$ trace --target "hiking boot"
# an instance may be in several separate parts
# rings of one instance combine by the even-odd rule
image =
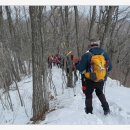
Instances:
[[[92,112],[92,108],[88,109],[89,108],[85,108],[85,113],[87,114],[91,113],[89,114],[94,114]]]
[[[106,115],[110,114],[110,109],[104,111],[104,115]]]

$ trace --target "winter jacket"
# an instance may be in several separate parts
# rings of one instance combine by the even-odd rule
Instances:
[[[88,72],[90,72],[90,66],[91,56],[90,52],[93,54],[103,54],[105,58],[106,62],[107,60],[108,66],[108,72],[112,70],[112,64],[108,55],[104,50],[98,47],[93,47],[95,48],[92,48],[84,54],[79,62],[76,66],[76,69],[80,71],[79,72],[82,74],[85,70]]]

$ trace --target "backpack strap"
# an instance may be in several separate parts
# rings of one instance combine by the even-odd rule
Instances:
[[[103,55],[104,57],[104,52],[103,52],[99,55]]]
[[[94,54],[88,50],[86,53],[89,53],[91,57],[94,55],[96,54]]]

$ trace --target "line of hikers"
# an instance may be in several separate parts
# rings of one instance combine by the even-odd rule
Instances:
[[[63,68],[67,70],[68,73],[70,66],[70,62],[69,64],[70,61],[68,57],[69,56],[71,56],[72,66],[72,70],[74,71],[76,69],[75,64],[76,63],[79,61],[78,57],[74,56],[73,52],[72,51],[68,51],[70,52],[66,52],[64,55],[56,54],[55,55],[53,54],[51,55],[50,53],[48,56],[48,68],[52,68],[52,66],[57,66],[59,68]]]
[[[73,72],[75,69],[75,73],[77,69],[79,71],[81,75],[82,85],[82,90],[86,97],[85,102],[85,111],[88,115],[89,113],[93,114],[92,97],[92,95],[95,89],[95,91],[97,96],[100,102],[104,112],[104,115],[106,115],[110,113],[110,108],[105,96],[103,92],[103,87],[109,73],[112,69],[112,64],[108,54],[102,49],[100,47],[100,41],[98,40],[92,39],[90,42],[89,46],[89,50],[84,54],[82,56],[80,60],[76,57],[74,56],[72,51],[66,54],[66,61],[64,61],[65,59],[64,57],[57,55],[53,56],[50,63],[50,59],[48,57],[48,64],[52,69],[52,63],[55,65],[56,64],[58,65],[56,66],[64,67],[64,65],[68,66],[68,68],[66,67],[68,73],[70,68],[69,61],[68,63],[69,59],[67,56],[67,55],[71,55],[71,59],[73,64]]]
[[[52,68],[52,65],[55,65],[53,66],[57,65],[59,67],[63,66],[62,65],[61,56],[59,54],[53,55],[49,54],[48,57],[48,68]]]
[[[65,71],[67,79],[67,87],[71,87],[73,88],[76,84],[76,83],[78,80],[77,70],[75,64],[79,61],[78,57],[75,56],[72,51],[67,51],[69,52],[65,52],[63,56],[63,53],[62,55],[58,54],[52,55],[48,55],[48,68],[50,68],[51,70],[52,66],[58,66],[56,67],[63,69],[61,70]]]

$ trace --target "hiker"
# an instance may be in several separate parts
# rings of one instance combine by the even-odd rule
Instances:
[[[58,68],[61,68],[61,56],[58,54],[56,54],[56,64]]]
[[[109,113],[110,113],[109,105],[104,94],[103,93],[103,89],[104,83],[106,79],[109,72],[112,68],[112,65],[110,59],[108,55],[104,50],[100,48],[100,41],[91,40],[90,43],[90,49],[84,54],[79,62],[80,63],[76,63],[76,67],[79,71],[81,73],[82,83],[82,87],[83,93],[84,93],[86,97],[85,102],[85,111],[87,114],[89,113],[93,114],[92,99],[92,94],[95,89],[96,94],[100,101],[104,111],[104,115],[106,115]]]
[[[56,64],[56,57],[57,56],[53,55],[53,66],[57,65]]]
[[[77,70],[75,64],[79,62],[79,58],[74,56],[73,59],[73,65],[72,69],[74,72],[74,82],[76,86],[76,83],[78,80]]]
[[[74,55],[72,51],[68,51],[70,52],[66,53],[65,63],[66,69],[66,75],[68,75],[70,71],[70,69],[72,69],[72,71],[75,69],[73,63],[73,61]],[[71,68],[70,68],[70,67],[71,67]]]
[[[53,69],[52,68],[53,56],[54,55],[49,54],[48,57],[48,68],[49,68]]]
[[[74,55],[72,51],[70,51],[66,53],[65,63],[66,73],[67,78],[68,77],[70,73],[71,69],[72,71],[72,72],[74,75],[74,84],[75,86],[78,79],[76,67],[75,68],[75,63],[77,63],[78,59],[77,57],[74,57]]]
[[[63,71],[65,68],[65,57],[62,53],[61,58],[61,62],[60,67]]]

